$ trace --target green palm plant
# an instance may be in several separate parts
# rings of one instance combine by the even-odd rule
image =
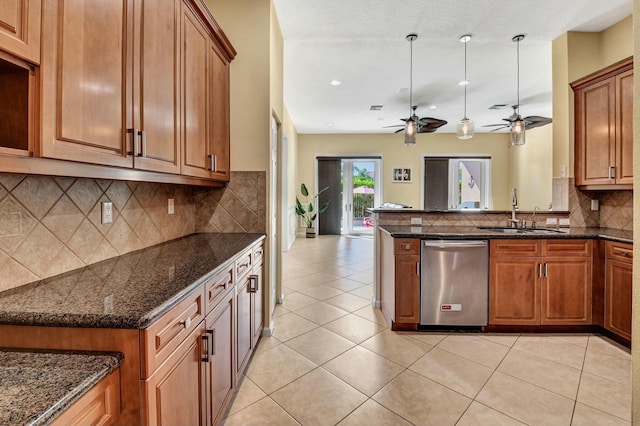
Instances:
[[[304,199],[304,205],[296,196],[296,214],[302,218],[307,228],[313,228],[313,225],[317,216],[327,210],[329,205],[329,200],[320,206],[317,210],[314,208],[314,204],[317,200],[320,194],[327,190],[328,186],[323,189],[313,196],[310,201],[309,192],[305,184],[303,182],[301,185],[300,191]]]

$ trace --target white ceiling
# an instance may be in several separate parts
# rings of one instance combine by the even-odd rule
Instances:
[[[284,39],[284,100],[298,133],[390,133],[396,130],[382,127],[398,124],[409,115],[409,69],[410,47],[405,35],[413,32],[419,35],[413,46],[413,103],[419,106],[417,113],[420,117],[431,116],[449,121],[437,132],[455,132],[456,123],[463,117],[463,88],[457,84],[464,78],[464,46],[458,38],[465,33],[474,35],[468,45],[467,76],[471,83],[467,88],[467,116],[475,122],[476,132],[491,130],[480,126],[499,122],[511,114],[512,109],[488,110],[493,104],[516,104],[516,43],[512,42],[513,35],[525,34],[526,38],[520,43],[520,111],[522,116],[537,115],[552,117],[552,94],[551,41],[567,31],[601,31],[632,13],[632,0],[274,0]],[[370,111],[370,105],[383,105],[382,111]],[[328,84],[334,79],[342,81],[342,85],[334,87]]]

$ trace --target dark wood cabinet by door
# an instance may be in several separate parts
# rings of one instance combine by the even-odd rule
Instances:
[[[633,127],[633,58],[628,58],[598,72],[589,75],[571,84],[575,97],[575,171],[576,185],[588,189],[631,189],[633,181],[632,161]]]
[[[632,308],[632,290],[633,280],[632,269],[633,249],[632,245],[613,242],[606,242],[606,249],[605,272],[605,296],[604,327],[613,332],[626,339],[631,340]]]
[[[42,4],[42,0],[3,0],[0,3],[0,50],[2,50],[34,64],[39,64],[40,60],[41,11]]]

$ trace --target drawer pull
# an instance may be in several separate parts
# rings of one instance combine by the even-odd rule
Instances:
[[[191,319],[192,318],[188,317],[186,319],[179,322],[179,324],[183,326],[186,329],[190,327],[191,323]]]
[[[215,356],[216,354],[216,346],[215,329],[209,329],[205,332],[208,333],[206,334],[211,336],[210,354],[211,356]]]
[[[628,256],[628,251],[624,250],[621,250],[620,253],[620,255],[624,257]]]
[[[251,286],[249,290],[249,292],[256,293],[259,289],[259,279],[258,275],[252,275],[248,278],[251,282]]]
[[[249,266],[249,262],[241,264],[238,265],[238,269],[245,268],[247,268]]]
[[[227,284],[226,282],[222,282],[224,283],[220,283],[215,286],[214,289],[225,288]]]
[[[202,362],[208,362],[210,361],[209,354],[209,335],[207,331],[207,334],[202,335],[201,338],[203,342],[204,350],[204,354],[201,359]]]

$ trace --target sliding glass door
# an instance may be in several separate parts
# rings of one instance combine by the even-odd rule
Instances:
[[[379,177],[380,159],[342,159],[343,181],[343,211],[342,234],[373,234],[373,223],[372,214],[366,210],[380,205],[380,186],[378,183]]]

